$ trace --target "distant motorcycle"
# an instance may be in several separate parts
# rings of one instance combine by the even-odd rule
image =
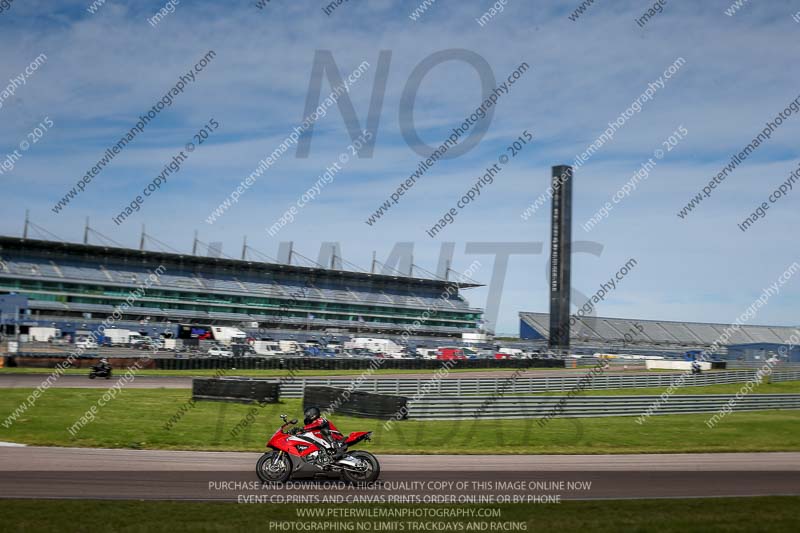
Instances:
[[[89,377],[90,379],[94,379],[98,377],[103,377],[110,380],[112,373],[112,368],[108,367],[93,366],[90,372]]]
[[[341,473],[346,480],[353,483],[369,483],[375,481],[380,473],[380,466],[375,456],[368,452],[360,450],[348,452],[349,447],[370,438],[371,432],[353,432],[346,437],[337,430],[333,424],[329,425],[331,437],[336,440],[343,449],[343,455],[337,459],[331,446],[323,437],[320,430],[310,430],[296,428],[286,431],[287,427],[298,423],[296,419],[287,421],[287,415],[281,415],[284,423],[268,441],[267,447],[273,449],[261,456],[256,465],[256,471],[259,478],[263,483],[271,483],[285,482],[294,474],[303,472],[308,473],[328,472]]]

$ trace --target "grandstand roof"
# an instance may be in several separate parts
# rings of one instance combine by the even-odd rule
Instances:
[[[414,284],[433,288],[437,287],[456,286],[460,288],[470,288],[483,286],[478,283],[468,283],[451,280],[424,278],[408,276],[381,274],[294,265],[202,256],[96,245],[43,240],[4,236],[0,236],[0,253],[4,250],[33,253],[44,256],[51,255],[75,256],[82,255],[88,260],[96,260],[99,256],[111,260],[154,262],[152,264],[176,263],[185,268],[215,269],[226,268],[235,271],[248,271],[253,272],[298,274],[309,276],[358,280],[371,280],[390,283]]]
[[[609,343],[624,342],[628,344],[690,346],[709,346],[717,342],[722,346],[727,346],[751,343],[768,343],[787,344],[788,340],[798,329],[793,327],[757,325],[741,325],[734,331],[728,331],[729,337],[725,343],[719,341],[730,324],[601,317],[576,317],[577,321],[571,328],[571,340],[576,342],[601,343]],[[545,339],[549,336],[549,313],[519,312],[522,330],[522,323],[533,329]]]

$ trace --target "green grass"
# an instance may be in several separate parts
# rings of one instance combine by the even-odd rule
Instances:
[[[342,432],[374,430],[373,441],[366,446],[375,453],[474,454],[482,453],[527,454],[537,453],[558,454],[786,451],[800,451],[800,410],[770,411],[732,413],[711,430],[704,425],[710,414],[652,416],[644,425],[635,424],[635,417],[618,417],[571,419],[554,418],[542,428],[533,420],[403,421],[386,430],[382,421],[333,415],[332,419]],[[7,429],[0,424],[0,440],[36,445],[121,448],[262,451],[266,440],[280,425],[278,414],[285,413],[296,417],[301,414],[301,400],[293,399],[255,409],[254,423],[234,438],[229,432],[254,408],[250,405],[200,401],[169,431],[162,426],[191,398],[188,390],[164,389],[124,389],[120,396],[100,409],[96,419],[73,436],[67,431],[103,393],[104,389],[49,389],[30,410]],[[2,389],[0,393],[0,423],[31,393],[29,389]]]
[[[475,518],[472,522],[515,523],[529,531],[547,531],[617,533],[622,531],[671,533],[742,532],[795,532],[800,518],[800,497],[752,497],[673,500],[632,500],[568,501],[557,504],[507,504],[487,506],[465,505],[457,508],[500,509],[501,518]],[[228,503],[32,500],[2,500],[3,516],[0,530],[27,533],[77,532],[150,533],[270,531],[301,531],[314,529],[290,529],[292,525],[309,527],[320,524],[321,519],[300,518],[297,514],[298,505],[270,505],[266,504],[238,505]],[[466,529],[471,519],[435,518],[368,519],[332,517],[324,520],[350,525],[353,531],[454,531],[458,529],[418,529],[420,521],[429,528],[463,525],[463,531],[485,531],[483,527],[476,529]],[[394,529],[377,528],[377,524],[395,521]],[[320,509],[341,509],[342,506],[318,505]],[[379,505],[358,505],[359,508],[387,508]],[[281,522],[287,529],[271,526],[272,521]],[[391,508],[408,508],[413,506],[392,505]],[[438,505],[438,509],[456,507]],[[373,524],[367,530],[365,522]]]

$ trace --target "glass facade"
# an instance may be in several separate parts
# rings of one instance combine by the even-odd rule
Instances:
[[[476,330],[482,311],[470,308],[455,291],[445,292],[446,284],[427,286],[407,281],[403,284],[372,278],[339,280],[322,270],[316,272],[312,281],[292,273],[274,272],[264,274],[245,271],[237,274],[228,269],[221,271],[181,270],[179,265],[168,265],[160,281],[134,300],[129,297],[145,276],[147,270],[129,265],[109,264],[105,267],[92,265],[78,261],[62,259],[52,272],[45,271],[46,265],[30,267],[34,258],[25,257],[17,262],[6,259],[6,269],[0,272],[0,293],[15,292],[28,297],[33,316],[75,318],[91,311],[93,318],[101,318],[127,299],[133,300],[123,314],[129,320],[138,320],[157,311],[169,313],[179,320],[201,316],[216,324],[255,322],[266,327],[276,324],[307,324],[313,329],[336,327],[369,332],[371,325],[380,330],[401,330],[413,325],[414,334],[456,333]],[[81,269],[72,279],[52,280],[55,272],[62,274],[69,268]],[[199,281],[205,288],[188,289]]]

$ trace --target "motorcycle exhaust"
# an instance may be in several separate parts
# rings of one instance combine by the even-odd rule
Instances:
[[[357,460],[351,457],[345,457],[334,463],[334,466],[340,467],[344,470],[353,471],[362,471],[364,470],[363,466],[360,466]]]

